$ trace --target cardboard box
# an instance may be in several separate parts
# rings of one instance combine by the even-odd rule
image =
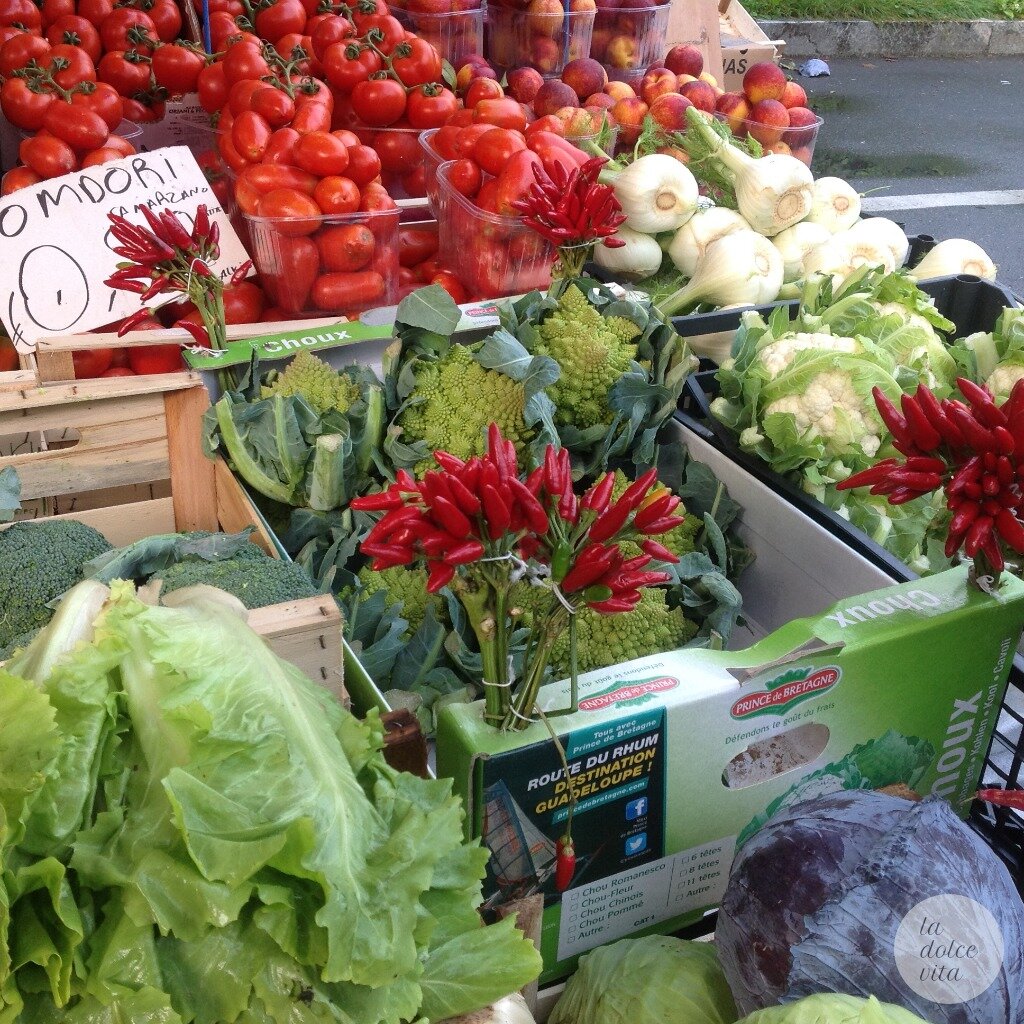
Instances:
[[[704,59],[704,69],[714,75],[721,82],[719,70],[722,66],[722,55],[720,39],[719,18],[716,0],[677,0],[672,5],[666,35],[666,51],[676,45],[691,44],[700,49]]]
[[[742,78],[750,66],[759,62],[777,60],[785,44],[783,40],[770,40],[738,0],[723,0],[719,7],[719,21],[723,74],[721,84],[725,91],[742,91]]]

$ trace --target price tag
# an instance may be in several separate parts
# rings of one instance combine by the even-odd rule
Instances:
[[[138,294],[110,289],[104,283],[121,259],[111,251],[118,244],[109,232],[108,213],[117,213],[139,222],[139,207],[174,211],[190,231],[197,206],[205,204],[220,227],[220,258],[213,268],[225,281],[248,257],[189,148],[178,146],[129,157],[43,182],[0,198],[0,317],[19,351],[32,352],[39,337],[86,331],[118,321],[141,308]]]

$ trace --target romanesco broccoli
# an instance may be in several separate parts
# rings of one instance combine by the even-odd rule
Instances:
[[[303,397],[318,414],[323,415],[331,411],[346,412],[360,397],[360,387],[346,375],[339,373],[325,362],[303,349],[294,358],[285,369],[272,379],[270,385],[262,387],[262,398],[275,395]]]
[[[427,574],[425,568],[397,566],[374,572],[369,566],[364,566],[358,574],[363,588],[365,598],[382,589],[386,593],[388,606],[402,602],[401,616],[409,622],[408,634],[412,635],[423,622],[428,606],[432,606],[437,614],[441,612],[442,600],[438,595],[429,595],[426,590]]]
[[[696,516],[686,514],[681,524],[665,534],[655,537],[656,541],[680,557],[694,550],[696,538],[703,526],[701,519]],[[618,500],[632,482],[620,469],[615,471],[615,483],[612,493],[612,501]],[[638,556],[641,552],[639,545],[631,541],[620,544],[626,559]],[[673,514],[680,515],[686,513],[682,503]],[[658,496],[664,488],[658,487],[653,493]]]
[[[6,647],[16,638],[49,622],[54,612],[46,606],[83,579],[82,564],[112,548],[99,531],[73,520],[54,519],[37,522],[19,522],[0,532],[0,647]]]
[[[566,289],[558,303],[558,308],[547,314],[539,328],[540,340],[534,353],[552,357],[561,367],[561,376],[548,391],[557,406],[556,421],[583,430],[599,424],[610,424],[614,418],[607,399],[611,388],[629,369],[637,354],[637,346],[631,342],[643,333],[636,324],[622,317],[606,317],[588,301],[584,293],[574,285]]]
[[[153,577],[162,581],[162,593],[169,593],[189,586],[206,585],[215,587],[235,596],[249,609],[315,596],[319,593],[306,572],[300,565],[267,557],[263,560],[229,559],[211,562],[196,559],[176,563]]]
[[[504,436],[520,447],[528,443],[532,436],[524,421],[525,392],[523,384],[499,372],[487,369],[475,361],[470,347],[453,344],[440,360],[421,364],[416,381],[415,397],[422,400],[405,409],[398,420],[406,444],[424,440],[431,451],[444,450],[464,459],[485,453],[487,426],[493,421],[500,427]],[[435,467],[432,458],[423,461],[415,467],[418,473]]]

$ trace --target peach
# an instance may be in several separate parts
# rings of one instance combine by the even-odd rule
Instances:
[[[600,127],[600,118],[596,119],[587,110],[580,108],[564,107],[556,111],[554,116],[563,122],[565,138],[577,138],[581,136],[588,136],[596,134]]]
[[[770,153],[782,155],[792,155],[792,150],[783,140],[770,145],[765,148],[765,153]]]
[[[560,109],[566,107],[579,107],[578,97],[569,86],[557,79],[545,81],[535,96],[533,103],[534,110],[538,116],[553,114]]]
[[[705,71],[698,76],[700,80],[708,84],[714,88],[718,88],[719,84],[717,78],[709,72]]]
[[[672,47],[666,55],[663,63],[666,68],[677,75],[685,74],[696,77],[700,75],[704,69],[704,58],[699,48],[691,44],[680,44]]]
[[[789,130],[784,133],[783,139],[794,149],[811,145],[815,137],[815,130],[818,120],[817,116],[812,111],[805,107],[794,107],[788,111],[789,125]]]
[[[806,146],[794,147],[792,150],[792,156],[804,163],[806,166],[810,167],[812,159],[812,151],[810,147]]]
[[[638,44],[636,36],[621,34],[612,38],[608,44],[606,54],[606,62],[616,69],[631,69],[637,67],[638,53]]]
[[[610,113],[620,127],[619,143],[633,144],[639,136],[645,116],[648,112],[648,105],[637,97],[619,100],[611,110]]]
[[[752,105],[747,127],[750,135],[754,138],[764,147],[769,147],[782,140],[784,134],[790,123],[788,113],[783,105],[778,100],[764,99]]]
[[[716,96],[711,86],[704,82],[698,81],[685,84],[679,91],[680,95],[690,100],[693,105],[699,109],[709,113],[716,110]]]
[[[564,12],[559,0],[531,0],[527,10],[527,23],[531,33],[552,39],[560,33],[564,22]]]
[[[650,16],[656,5],[653,0],[620,0],[619,7],[620,13],[616,22],[619,29],[623,34],[642,35],[647,28],[650,21]]]
[[[532,102],[538,91],[544,83],[544,78],[534,67],[520,67],[507,72],[507,82],[506,93],[521,103],[528,104]]]
[[[694,104],[686,97],[676,93],[658,96],[650,106],[649,115],[666,131],[673,132],[685,130],[686,126],[686,110]]]
[[[539,35],[531,36],[530,47],[530,64],[543,75],[553,74],[561,59],[561,50],[558,43],[554,39]]]
[[[593,93],[600,92],[608,82],[607,74],[601,63],[591,57],[585,57],[569,61],[565,66],[561,75],[561,80],[571,88],[580,100]]]
[[[807,103],[807,95],[802,86],[795,82],[791,81],[787,81],[780,100],[787,109],[797,107],[806,107]]]
[[[659,96],[676,93],[676,76],[669,70],[662,68],[652,68],[647,71],[640,83],[639,92],[642,99],[650,106]]]
[[[664,146],[659,148],[656,152],[660,154],[670,156],[682,163],[686,164],[690,162],[691,158],[687,152],[677,147],[669,146]]]
[[[695,76],[683,73],[676,76],[677,82],[677,87],[680,88],[689,82],[699,81],[699,79]]]
[[[744,122],[750,116],[750,107],[743,95],[738,93],[726,93],[716,99],[715,110],[724,115],[731,131],[734,136],[741,138],[746,137],[746,126]]]
[[[623,99],[637,98],[636,92],[628,83],[616,81],[609,81],[604,88],[604,92],[617,101]]]
[[[616,101],[611,96],[604,92],[600,92],[587,97],[583,102],[583,106],[588,109],[610,109]]]
[[[499,79],[496,73],[488,64],[466,63],[458,71],[456,77],[456,91],[463,94],[474,79],[485,78],[495,80]]]
[[[786,78],[781,69],[770,60],[753,64],[746,72],[743,79],[743,90],[752,105],[764,99],[780,101],[786,85]]]
[[[594,28],[591,39],[590,54],[593,58],[602,61],[606,55],[607,46],[613,36],[612,28],[605,26],[598,26]]]
[[[570,12],[577,13],[592,12],[596,12],[596,4],[595,0],[571,0],[569,8]]]

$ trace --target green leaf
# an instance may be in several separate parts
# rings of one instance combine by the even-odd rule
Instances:
[[[114,579],[143,580],[185,559],[196,558],[211,562],[231,558],[251,544],[251,536],[256,528],[251,526],[236,534],[215,533],[207,534],[176,533],[150,536],[127,546],[107,552],[84,564],[82,568],[84,577],[108,583]]]
[[[455,330],[461,318],[458,306],[448,293],[438,285],[430,285],[413,292],[404,298],[399,305],[396,314],[396,324],[416,328],[449,337]]]
[[[498,329],[486,339],[474,355],[475,360],[485,368],[498,371],[517,381],[524,381],[531,369],[533,358],[530,353],[513,334],[503,329]],[[559,377],[555,363],[555,374],[551,382]]]
[[[21,482],[17,471],[12,467],[6,467],[0,470],[0,522],[6,522],[11,520],[20,508]]]

